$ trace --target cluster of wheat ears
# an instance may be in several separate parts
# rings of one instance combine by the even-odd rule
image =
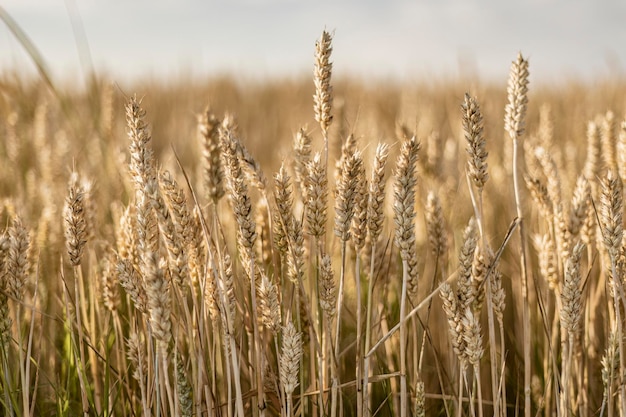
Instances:
[[[366,93],[334,93],[331,77],[332,36],[325,31],[316,43],[313,100],[314,129],[299,128],[281,161],[262,144],[245,141],[246,130],[233,115],[206,108],[197,118],[197,139],[159,147],[152,138],[155,131],[192,138],[185,123],[158,124],[166,112],[150,113],[136,96],[125,98],[126,123],[116,123],[115,89],[99,86],[74,100],[40,84],[30,88],[18,79],[7,83],[1,106],[3,174],[0,180],[2,218],[8,226],[0,238],[0,407],[7,416],[77,415],[120,416],[412,416],[599,415],[626,415],[625,282],[626,255],[623,230],[623,183],[626,179],[626,121],[619,124],[611,110],[592,117],[586,132],[577,133],[594,103],[576,103],[562,97],[527,113],[529,62],[520,54],[512,64],[506,97],[475,86],[485,96],[454,95],[450,101],[427,101],[413,130],[400,120],[401,98],[379,99],[375,111],[363,104],[354,120],[368,142],[348,131],[346,106]],[[257,101],[243,112],[259,113],[270,138],[294,118],[262,110],[267,91],[243,91]],[[395,138],[373,145],[369,141],[385,130],[372,127],[379,122],[393,126]],[[256,154],[273,162],[276,174],[267,177]],[[624,106],[604,91],[599,106]],[[225,98],[214,91],[213,104]]]

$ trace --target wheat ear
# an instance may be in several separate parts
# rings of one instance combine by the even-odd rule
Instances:
[[[208,106],[198,117],[198,132],[202,148],[203,164],[203,176],[204,186],[210,200],[215,205],[224,195],[223,177],[224,175],[220,155],[219,129],[221,123],[212,110]]]
[[[176,380],[176,388],[180,417],[191,417],[193,414],[193,403],[192,390],[188,379],[187,374],[183,360],[180,357],[180,353],[177,353],[174,358],[174,365]]]
[[[326,234],[327,212],[328,188],[327,170],[323,163],[321,154],[316,153],[312,160],[306,165],[306,170],[307,174],[305,182],[306,185],[304,194],[305,200],[307,227],[308,233],[315,237],[318,241]]]
[[[332,35],[328,32],[324,30],[320,38],[316,43],[315,48],[315,58],[314,81],[315,86],[314,105],[315,120],[320,124],[324,141],[324,150],[325,164],[327,167],[328,161],[328,129],[332,121],[332,117],[331,113],[333,97],[332,87],[330,83],[332,72],[332,64],[330,61],[330,56],[332,52]]]
[[[303,201],[306,203],[308,199],[307,194],[307,188],[306,181],[307,173],[309,170],[308,166],[311,161],[311,155],[312,151],[311,146],[312,141],[310,136],[307,132],[307,126],[300,128],[294,137],[293,152],[294,150],[294,165],[295,181],[299,188]],[[320,165],[321,163],[321,156],[320,158]]]
[[[132,376],[138,383],[140,387],[143,416],[148,417],[150,414],[150,409],[148,405],[147,385],[148,365],[145,349],[145,343],[142,337],[134,330],[132,330],[129,337],[126,342],[127,346],[127,355],[130,363],[133,365],[134,369]]]
[[[79,183],[78,173],[73,172],[70,178],[67,197],[64,208],[64,216],[66,244],[70,262],[74,266],[80,265],[83,251],[87,238],[87,228],[84,203],[85,197],[85,191]]]
[[[287,399],[287,417],[292,417],[294,412],[293,407],[292,395],[295,389],[298,385],[298,372],[300,365],[300,360],[302,356],[302,338],[300,334],[290,320],[283,330],[282,348],[280,360],[280,377],[281,385]]]

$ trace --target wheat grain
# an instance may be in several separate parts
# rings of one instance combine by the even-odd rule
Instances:
[[[280,365],[280,377],[281,385],[286,395],[290,396],[298,385],[298,372],[300,365],[300,360],[302,356],[302,344],[301,335],[290,320],[283,329]]]
[[[608,111],[602,119],[601,126],[601,145],[602,159],[604,163],[604,168],[617,173],[616,150],[616,122],[614,113],[612,111]]]
[[[135,269],[133,263],[130,259],[118,258],[116,263],[117,275],[120,285],[122,286],[133,302],[134,306],[142,313],[147,313],[148,309],[148,299],[144,282]]]
[[[467,152],[469,156],[468,165],[468,171],[474,185],[479,189],[483,188],[489,177],[487,170],[487,163],[486,161],[488,154],[485,148],[486,143],[483,136],[483,119],[478,102],[466,93],[463,103],[461,107],[462,113],[462,121],[465,137],[467,144]]]
[[[67,196],[64,208],[64,218],[66,245],[70,261],[73,266],[80,265],[84,247],[87,241],[87,226],[84,203],[85,193],[79,182],[78,173],[73,173],[70,178]]]
[[[119,303],[119,295],[117,289],[117,284],[115,258],[114,252],[110,251],[107,256],[103,261],[103,264],[100,283],[101,283],[101,295],[103,304],[109,311],[114,312],[117,310]]]
[[[505,109],[505,129],[511,137],[519,138],[524,133],[525,127],[525,117],[528,100],[527,96],[528,92],[528,79],[529,75],[528,66],[528,62],[520,53],[512,64],[511,67],[509,82],[507,89],[508,99],[508,103]]]
[[[271,213],[268,204],[267,200],[263,198],[264,199],[259,200],[256,206],[255,221],[257,228],[257,234],[260,244],[255,257],[263,262],[263,264],[269,264],[272,260],[272,252],[273,254],[271,233],[270,229],[271,225],[269,218]]]
[[[533,239],[536,250],[538,254],[539,268],[541,274],[548,284],[550,289],[560,291],[559,282],[559,273],[557,263],[556,247],[550,235],[546,233],[538,235]]]
[[[324,30],[320,38],[316,43],[315,48],[315,60],[314,81],[315,85],[314,106],[315,120],[319,123],[326,142],[326,159],[328,152],[327,142],[328,140],[328,129],[332,121],[331,108],[332,110],[333,93],[331,84],[330,84],[332,72],[332,64],[330,61],[330,56],[332,52],[332,35]]]
[[[139,257],[137,245],[136,223],[135,222],[136,218],[133,205],[128,205],[119,218],[116,231],[116,247],[118,255],[123,259],[129,259],[136,268],[139,268]]]
[[[141,107],[141,100],[138,100],[136,96],[133,96],[126,105],[126,116],[128,128],[128,134],[130,141],[129,149],[131,158],[130,163],[130,173],[138,193],[142,193],[144,188],[147,184],[148,180],[156,178],[156,169],[153,151],[150,145],[151,137],[148,127],[144,120],[146,114],[145,110]]]
[[[184,192],[180,187],[169,171],[166,170],[159,173],[158,178],[160,188],[162,191],[174,223],[176,235],[180,237],[185,246],[193,245],[195,232],[194,229],[193,218],[187,206],[187,199]]]
[[[147,375],[148,369],[143,338],[136,332],[132,330],[126,342],[127,344],[127,355],[129,360],[134,367],[133,376],[140,384],[144,384],[144,379]]]
[[[310,136],[307,132],[306,126],[300,128],[294,137],[293,152],[294,150],[294,165],[295,181],[300,191],[303,201],[307,202],[309,198],[307,195],[308,187],[305,180],[310,171],[309,166],[311,159],[311,155],[312,151],[311,144],[312,141]],[[320,165],[321,163],[321,155],[320,157]]]
[[[461,362],[463,367],[466,359],[467,359],[466,355],[464,333],[462,322],[461,310],[459,310],[458,296],[448,283],[444,283],[440,289],[440,296],[442,300],[442,305],[448,321],[448,330],[453,350]]]
[[[484,352],[480,323],[477,316],[468,308],[462,316],[463,337],[465,344],[465,353],[469,363],[474,366],[478,366]]]
[[[297,284],[301,282],[303,278],[305,261],[304,260],[304,241],[301,221],[292,216],[291,220],[292,226],[290,227],[289,246],[287,259],[288,267],[288,277],[292,283]]]
[[[24,296],[24,288],[30,267],[28,256],[30,241],[29,233],[20,218],[16,217],[8,231],[9,239],[9,247],[5,262],[6,276],[6,286],[8,294],[17,300],[22,300]]]
[[[187,259],[181,239],[178,235],[177,231],[169,211],[162,196],[156,179],[150,179],[147,183],[144,191],[147,196],[153,209],[157,216],[158,227],[165,242],[169,260],[168,265],[171,279],[176,283],[179,288],[182,288],[188,277],[188,270]]]
[[[540,179],[531,177],[527,175],[524,176],[526,185],[530,193],[531,197],[538,206],[541,214],[548,223],[549,225],[553,220],[553,204],[547,189],[544,183],[542,183]]]
[[[504,312],[506,304],[506,294],[504,289],[502,286],[502,276],[501,272],[496,268],[492,273],[490,280],[491,283],[490,288],[493,306],[493,310],[497,320],[502,327],[504,323]],[[491,257],[491,262],[493,262],[493,257]]]
[[[332,319],[336,313],[337,296],[336,291],[336,284],[332,267],[331,258],[328,254],[322,254],[320,265],[320,276],[319,289],[320,287],[319,299],[320,307],[328,319]]]
[[[485,297],[485,292],[488,288],[483,284],[487,276],[487,272],[489,268],[489,261],[488,248],[484,248],[477,246],[474,253],[471,271],[471,279],[472,293],[474,296],[471,308],[472,312],[479,312],[482,308]]]
[[[586,154],[587,156],[584,168],[584,174],[589,181],[591,182],[600,176],[602,166],[601,161],[602,153],[600,129],[596,123],[591,120],[587,125],[587,150]]]
[[[477,296],[475,287],[472,283],[472,268],[478,240],[477,235],[477,226],[474,218],[471,218],[463,233],[463,243],[458,256],[459,261],[458,293],[460,309],[462,311],[472,306]]]
[[[335,233],[344,243],[350,239],[350,227],[356,203],[356,194],[358,182],[358,173],[362,165],[362,159],[361,154],[357,151],[345,160],[342,170],[342,174],[337,185],[335,204],[335,226],[334,231]]]
[[[603,405],[608,402],[613,391],[612,388],[614,381],[619,375],[619,357],[617,336],[615,332],[611,332],[608,338],[608,342],[605,353],[601,360],[602,369],[601,374],[602,381],[604,388],[603,397],[604,395]]]
[[[424,382],[420,380],[416,383],[415,392],[415,404],[413,416],[417,417],[426,417],[425,398],[426,400]]]
[[[600,221],[602,229],[603,242],[613,260],[617,258],[621,245],[623,234],[623,193],[621,180],[615,176],[613,172],[609,171],[606,176],[601,180],[602,192],[600,202],[601,206],[600,215]]]
[[[376,242],[382,231],[384,220],[384,204],[386,183],[385,176],[385,170],[389,149],[388,145],[380,142],[377,147],[370,182],[368,206],[368,216],[367,220],[369,237],[371,242]]]
[[[539,125],[537,131],[537,136],[538,142],[542,144],[545,148],[552,152],[554,147],[555,134],[554,133],[554,120],[552,108],[548,103],[545,103],[540,106],[539,111]]]
[[[184,364],[180,357],[180,353],[177,353],[174,357],[174,366],[176,377],[176,387],[177,397],[180,408],[180,417],[191,417],[193,414],[193,402],[192,391]]]
[[[428,194],[425,209],[425,213],[427,232],[429,242],[433,254],[445,260],[445,254],[448,246],[443,214],[440,202],[434,191],[430,191]]]
[[[352,219],[350,235],[357,251],[360,251],[365,245],[367,233],[367,217],[368,195],[368,184],[363,163],[360,163],[354,174],[355,175],[354,212]]]
[[[286,257],[288,246],[288,238],[291,233],[290,227],[293,225],[291,220],[292,216],[292,206],[293,204],[290,178],[283,164],[274,178],[275,182],[275,188],[274,195],[277,209],[274,215],[273,228],[275,245],[283,257]]]
[[[2,347],[6,346],[10,339],[10,332],[12,321],[9,308],[7,295],[8,293],[9,276],[7,272],[7,266],[6,264],[7,256],[10,250],[10,237],[5,233],[0,236],[0,343]]]
[[[165,275],[162,267],[155,252],[147,256],[147,274],[144,276],[147,299],[147,304],[150,317],[150,324],[153,335],[157,342],[157,346],[160,351],[166,352],[172,336],[171,331],[171,304],[170,287]]]
[[[277,286],[264,274],[262,274],[258,291],[259,308],[261,320],[264,326],[270,330],[275,335],[280,329],[282,320],[281,319],[280,303],[279,303]]]
[[[309,234],[317,238],[324,236],[326,232],[328,191],[328,184],[326,167],[323,164],[321,154],[316,153],[312,160],[306,166],[305,192],[303,192],[306,210],[307,230]]]
[[[409,259],[409,253],[410,247],[414,245],[415,239],[414,221],[415,215],[415,188],[417,181],[415,169],[418,157],[419,145],[414,136],[410,140],[403,143],[398,160],[395,174],[394,193],[394,219],[396,227],[395,230],[395,242],[399,249],[403,259]]]
[[[220,121],[208,106],[198,117],[198,131],[202,148],[203,164],[203,176],[204,186],[210,200],[215,204],[224,196],[223,178],[223,170],[220,157],[221,152],[219,138]]]
[[[591,199],[591,188],[588,180],[582,175],[578,177],[574,191],[570,208],[569,220],[567,228],[569,236],[574,237],[578,236],[588,216],[588,211],[590,207]]]
[[[254,220],[252,217],[252,207],[251,200],[248,194],[248,188],[245,181],[237,153],[238,147],[238,141],[233,135],[232,129],[224,129],[222,136],[222,154],[225,161],[226,175],[231,203],[235,216],[238,227],[238,236],[237,240],[238,244],[242,249],[241,255],[250,255],[253,249],[256,238],[256,228]]]
[[[438,179],[442,177],[444,168],[443,166],[444,148],[445,142],[438,131],[433,131],[426,139],[426,157],[424,163],[425,171],[432,177]]]
[[[580,323],[582,316],[582,306],[581,302],[582,294],[582,289],[580,288],[581,276],[580,267],[581,255],[584,245],[578,242],[574,247],[570,255],[565,262],[565,275],[563,287],[561,294],[561,306],[560,317],[562,326],[572,338],[578,332]]]

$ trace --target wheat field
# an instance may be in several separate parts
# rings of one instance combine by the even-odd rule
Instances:
[[[312,46],[312,78],[257,82],[223,78],[202,82],[140,83],[122,87],[94,76],[86,92],[54,87],[47,82],[4,75],[0,103],[1,217],[4,230],[0,238],[0,407],[6,416],[449,416],[626,416],[625,290],[626,250],[623,229],[623,183],[626,179],[626,83],[619,79],[534,86],[531,61],[512,53],[509,79],[486,83],[472,77],[408,83],[332,78],[333,37],[325,31]]]

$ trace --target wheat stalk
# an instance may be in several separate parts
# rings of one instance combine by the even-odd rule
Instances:
[[[406,375],[406,325],[405,321],[407,296],[410,287],[417,287],[411,284],[413,280],[409,277],[415,278],[414,268],[409,269],[409,262],[415,262],[415,228],[414,224],[415,210],[416,163],[418,158],[419,144],[414,136],[403,143],[400,151],[395,174],[394,197],[395,242],[400,250],[403,266],[402,292],[400,302],[400,315],[399,319],[400,329],[400,373],[401,397],[400,413],[401,417],[405,417],[408,412],[408,397]],[[416,292],[416,288],[412,288],[411,292]]]
[[[524,357],[524,417],[531,417],[531,378],[532,374],[531,363],[530,316],[530,309],[528,297],[528,281],[525,248],[526,244],[523,223],[522,201],[519,184],[519,156],[519,142],[524,132],[525,124],[525,117],[528,101],[528,62],[520,53],[511,66],[509,81],[507,89],[508,102],[505,108],[505,128],[513,142],[513,183],[517,215],[519,222],[521,281],[523,305],[522,309]]]

